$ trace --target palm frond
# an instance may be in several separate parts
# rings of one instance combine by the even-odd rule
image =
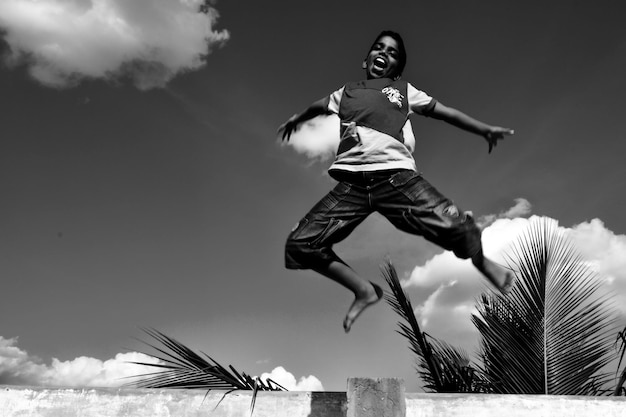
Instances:
[[[472,320],[482,336],[480,344],[484,372],[496,393],[538,393],[542,392],[543,361],[539,353],[541,348],[536,345],[539,335],[533,334],[533,326],[528,324],[524,315],[515,309],[511,303],[504,299],[494,296],[483,295],[481,303],[477,308],[481,317],[473,316]],[[519,351],[527,353],[525,355],[515,355]]]
[[[472,318],[481,335],[481,348],[485,375],[490,379],[499,392],[534,394],[588,394],[596,391],[609,380],[600,371],[611,359],[610,344],[616,321],[613,307],[609,302],[609,294],[601,292],[601,279],[584,261],[572,243],[558,227],[557,222],[546,218],[534,218],[526,234],[521,236],[508,255],[509,266],[517,273],[517,284],[507,297],[483,296],[477,307],[479,315]]]
[[[617,343],[620,342],[620,346],[618,350],[619,361],[616,370],[616,375],[618,374],[626,351],[626,327],[621,331],[619,332],[615,344],[617,347]],[[617,396],[621,395],[622,393],[626,394],[626,389],[623,387],[626,382],[626,366],[621,374],[620,378],[614,390],[613,394]]]
[[[392,263],[387,259],[381,267],[382,273],[392,292],[385,292],[385,300],[402,319],[398,324],[399,328],[398,332],[409,341],[410,349],[418,357],[417,366],[417,371],[424,384],[424,389],[436,392],[483,392],[486,388],[476,369],[472,367],[466,353],[447,344],[439,341],[422,332],[417,321],[410,299],[402,287]]]
[[[159,344],[157,345],[141,341],[159,353],[155,355],[144,353],[159,360],[159,363],[132,362],[136,364],[154,367],[156,372],[131,377],[136,380],[128,384],[141,388],[169,388],[234,390],[273,391],[285,391],[284,387],[269,379],[265,381],[250,376],[245,373],[241,373],[231,366],[225,368],[205,353],[201,356],[175,339],[164,334],[154,329],[142,329]]]
[[[615,347],[618,349],[618,353],[619,359],[616,371],[616,375],[618,372],[622,362],[626,353],[626,327],[624,327],[624,329],[618,333],[615,343]],[[620,344],[619,348],[616,347],[619,342]]]
[[[483,376],[479,369],[472,364],[467,353],[463,350],[453,346],[443,341],[433,338],[424,332],[424,335],[431,346],[433,354],[435,358],[435,362],[439,367],[442,386],[437,392],[456,393],[486,393],[493,392],[491,385]]]

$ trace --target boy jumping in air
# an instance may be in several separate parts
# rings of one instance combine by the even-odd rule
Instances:
[[[415,113],[444,121],[464,130],[481,136],[487,141],[490,152],[505,135],[513,135],[513,130],[486,124],[439,102],[400,78],[406,63],[406,53],[401,35],[391,31],[383,31],[376,39],[363,62],[366,80],[348,83],[327,97],[315,102],[302,112],[293,116],[278,129],[284,140],[289,140],[291,135],[302,123],[320,115],[337,114],[340,120],[340,141],[335,161],[329,169],[329,175],[339,183],[312,208],[289,235],[285,250],[286,267],[290,269],[311,269],[339,283],[354,293],[355,298],[343,321],[344,330],[348,332],[356,319],[364,309],[380,300],[383,293],[379,286],[364,279],[335,254],[331,247],[344,239],[372,212],[378,211],[400,230],[423,237],[464,259],[471,258],[474,266],[502,293],[507,293],[513,285],[515,274],[483,256],[480,231],[470,215],[463,212],[425,180],[417,170],[413,155],[415,140],[409,120],[409,114]]]

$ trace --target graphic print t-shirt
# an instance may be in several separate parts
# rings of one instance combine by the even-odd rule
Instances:
[[[433,109],[436,102],[432,97],[403,80],[393,80],[384,78],[349,83],[329,96],[328,110],[339,115],[341,138],[335,161],[329,169],[330,174],[336,170],[353,171],[367,171],[393,169],[405,169],[416,170],[415,162],[412,153],[415,147],[415,139],[408,116],[414,112],[426,115]]]

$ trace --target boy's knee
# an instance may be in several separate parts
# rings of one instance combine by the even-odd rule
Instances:
[[[309,241],[294,238],[294,232],[292,232],[287,239],[285,246],[285,266],[289,269],[318,269],[327,265],[333,261],[341,261],[339,257],[332,250],[330,246],[321,246],[313,244]]]
[[[307,216],[296,225],[288,236],[285,246],[285,264],[288,269],[313,269],[338,259],[332,250],[332,241],[331,236],[338,230],[341,223],[334,219],[330,219],[322,221]]]
[[[306,265],[306,248],[300,243],[291,238],[291,235],[290,235],[285,245],[285,265],[287,269],[309,269]]]
[[[334,260],[338,260],[339,259],[330,248],[320,248],[311,246],[310,244],[292,239],[288,239],[285,248],[285,267],[288,269],[317,269],[328,264]]]
[[[431,216],[422,217],[419,221],[424,229],[424,236],[429,240],[439,245],[445,249],[450,250],[459,258],[464,259],[472,258],[474,255],[482,250],[481,237],[481,230],[473,219],[471,213],[462,211],[449,200],[445,201],[434,209]]]
[[[482,253],[482,246],[481,239],[482,231],[470,214],[464,213],[463,215],[464,221],[460,222],[454,230],[452,242],[454,242],[452,250],[458,258],[465,259],[472,258],[479,253]]]

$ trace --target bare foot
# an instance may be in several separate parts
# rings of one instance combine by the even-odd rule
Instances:
[[[511,271],[503,267],[483,256],[481,256],[476,259],[472,259],[475,266],[503,295],[509,294],[515,282],[515,274]]]
[[[379,286],[375,284],[370,282],[374,290],[362,296],[356,296],[354,301],[351,306],[344,320],[343,325],[345,331],[347,334],[350,330],[352,325],[359,315],[368,307],[373,304],[377,303],[383,296],[383,290]]]
[[[505,270],[505,274],[506,274],[504,279],[503,284],[499,289],[501,293],[505,295],[509,293],[512,289],[515,283],[516,278],[514,273],[513,272],[509,270]]]

